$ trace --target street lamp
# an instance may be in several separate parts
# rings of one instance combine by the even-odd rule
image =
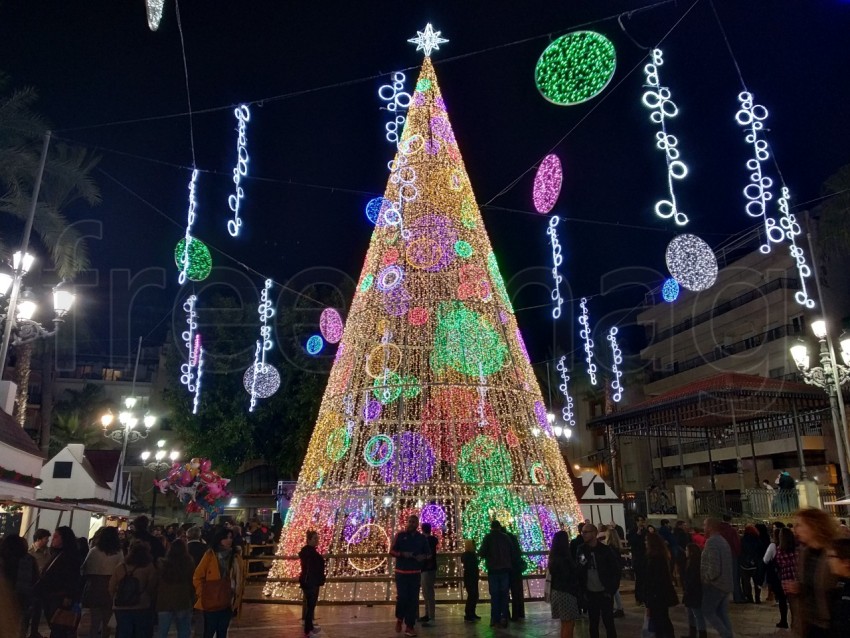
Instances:
[[[114,500],[118,501],[119,484],[121,479],[126,458],[127,443],[134,443],[142,439],[147,438],[156,421],[156,417],[148,412],[135,411],[136,406],[142,407],[142,399],[132,396],[123,398],[124,409],[118,415],[119,428],[113,430],[109,429],[115,418],[110,410],[100,418],[104,436],[122,444],[122,449],[119,459],[119,479],[115,481]],[[144,429],[136,429],[140,422],[144,425]]]
[[[810,367],[810,356],[805,343],[798,343],[790,348],[791,355],[805,382],[823,389],[828,395],[842,476],[842,482],[845,495],[850,489],[850,474],[848,474],[848,460],[850,456],[846,428],[841,415],[842,411],[839,402],[841,398],[841,386],[850,380],[850,336],[842,335],[840,340],[841,352],[844,365],[836,361],[830,344],[826,322],[822,319],[811,322],[812,331],[819,342],[819,356],[820,366]]]
[[[556,439],[562,438],[567,441],[571,439],[572,433],[572,429],[567,424],[566,427],[556,423],[556,415],[550,412],[551,413],[547,413],[547,420],[554,433]]]
[[[165,450],[166,440],[159,440],[157,443],[157,448],[156,452],[152,453],[148,450],[143,451],[140,455],[144,466],[154,473],[154,488],[152,500],[151,519],[151,525],[154,522],[156,513],[156,504],[158,488],[156,484],[159,471],[170,468],[175,461],[179,458],[179,453],[176,449],[169,452]],[[149,461],[152,457],[153,461]]]
[[[9,346],[17,346],[38,340],[55,336],[75,300],[75,294],[70,290],[63,287],[64,281],[53,288],[52,292],[54,313],[53,324],[53,330],[49,330],[33,318],[38,310],[38,299],[31,289],[27,288],[22,291],[17,300],[13,318],[11,322],[9,343],[5,345],[7,352]],[[2,273],[0,277],[0,297],[3,297],[3,290],[7,285],[8,273]],[[9,311],[1,318],[6,321],[10,321]]]

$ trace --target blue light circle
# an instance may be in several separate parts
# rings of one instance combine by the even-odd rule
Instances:
[[[365,211],[367,219],[373,224],[377,224],[380,215],[386,201],[384,197],[377,197],[370,200],[366,205]]]
[[[306,347],[308,354],[313,355],[317,355],[323,349],[324,345],[324,341],[321,336],[317,335],[313,335],[307,340]]]
[[[667,278],[662,287],[662,296],[665,301],[671,303],[677,299],[680,291],[680,287],[677,281],[672,278]]]

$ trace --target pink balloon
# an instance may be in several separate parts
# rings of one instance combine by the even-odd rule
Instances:
[[[212,462],[208,459],[203,459],[200,466],[201,472],[209,472],[211,469]]]
[[[184,486],[190,485],[193,481],[193,476],[189,470],[184,470],[181,474],[180,479],[180,483]]]

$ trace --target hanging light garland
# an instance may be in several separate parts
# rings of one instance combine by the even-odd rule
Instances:
[[[411,97],[409,93],[403,91],[406,78],[404,72],[394,72],[391,76],[391,84],[382,85],[378,91],[378,97],[387,104],[383,108],[396,116],[385,125],[386,137],[387,141],[393,144],[398,144],[406,119],[402,112],[409,108],[411,101]]]
[[[190,264],[190,246],[193,242],[193,238],[191,233],[196,217],[195,209],[196,205],[195,193],[198,170],[193,169],[188,189],[189,191],[189,204],[187,214],[187,221],[184,239],[183,254],[178,264],[181,269],[178,278],[178,282],[181,286],[187,281]]]
[[[280,383],[280,377],[278,371],[270,364],[266,363],[266,353],[272,349],[271,328],[268,324],[269,320],[275,316],[275,311],[269,298],[269,292],[273,283],[271,279],[266,279],[261,296],[261,301],[258,307],[258,313],[261,324],[260,333],[261,339],[256,342],[254,361],[243,377],[243,383],[251,396],[249,412],[253,412],[258,398],[268,398],[276,392]]]
[[[195,391],[193,399],[193,414],[198,414],[201,392],[204,361],[204,350],[201,344],[201,339],[198,333],[195,340],[195,366],[196,370],[195,387]]]
[[[560,220],[558,216],[552,216],[547,229],[547,233],[550,237],[550,243],[552,247],[552,259],[553,261],[552,274],[554,282],[551,297],[554,303],[552,314],[552,318],[557,319],[560,317],[562,312],[561,308],[564,302],[561,296],[560,289],[560,284],[563,278],[558,269],[562,263],[563,259],[561,246],[558,238],[556,229]]]
[[[642,103],[651,110],[650,119],[653,123],[660,125],[661,130],[656,133],[656,147],[664,152],[667,166],[668,189],[670,198],[658,201],[654,208],[656,215],[664,219],[672,218],[677,225],[683,226],[688,223],[688,216],[679,209],[674,190],[674,180],[681,180],[687,175],[688,169],[684,162],[679,159],[678,141],[676,137],[667,133],[666,120],[675,117],[679,110],[672,100],[670,89],[660,85],[659,69],[663,64],[663,55],[661,50],[656,48],[651,51],[652,62],[643,66],[646,79],[645,86],[649,88],[643,94]]]
[[[557,369],[560,373],[562,381],[559,388],[564,398],[564,405],[562,409],[562,418],[565,424],[571,428],[576,425],[573,411],[574,405],[574,401],[569,392],[568,386],[570,379],[566,363],[566,356],[562,355],[557,364]],[[567,438],[571,437],[571,430],[567,430]]]
[[[619,347],[616,336],[618,334],[618,330],[616,326],[612,326],[609,331],[607,338],[609,342],[612,356],[612,365],[611,369],[613,377],[611,384],[611,389],[613,390],[612,401],[619,402],[622,398],[623,387],[621,382],[622,372],[619,367],[623,363],[622,353]]]
[[[582,327],[580,331],[580,336],[584,343],[584,350],[586,355],[587,369],[587,374],[592,385],[596,385],[597,381],[596,373],[597,369],[596,365],[593,361],[593,356],[594,342],[592,338],[589,320],[589,314],[587,306],[587,299],[583,296],[580,301],[580,308],[581,312],[578,318],[578,321]]]
[[[237,122],[237,161],[233,171],[233,181],[235,185],[235,193],[228,196],[228,205],[233,214],[233,218],[227,221],[227,227],[229,234],[233,237],[238,237],[243,223],[239,213],[241,201],[244,197],[244,190],[241,185],[242,178],[246,176],[248,172],[249,155],[247,151],[247,124],[250,120],[250,111],[248,106],[244,104],[237,107],[234,112]]]
[[[796,237],[801,235],[801,228],[794,214],[790,212],[789,202],[790,198],[789,189],[784,185],[781,190],[781,196],[778,201],[781,216],[779,222],[789,242],[790,255],[795,261],[798,273],[801,290],[795,293],[795,302],[809,309],[814,308],[816,302],[808,294],[806,280],[812,275],[812,270],[807,262],[804,250],[796,244]]]
[[[183,309],[186,314],[186,320],[187,328],[181,334],[187,353],[186,361],[181,366],[181,374],[180,381],[187,389],[191,393],[196,393],[196,369],[198,358],[196,351],[196,338],[197,322],[196,305],[197,297],[194,295],[190,295],[183,304]]]

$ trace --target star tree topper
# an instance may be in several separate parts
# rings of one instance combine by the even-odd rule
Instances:
[[[439,45],[450,41],[440,37],[442,31],[434,31],[432,26],[429,22],[423,31],[417,31],[417,37],[408,39],[408,42],[417,45],[416,51],[423,50],[426,57],[430,57],[432,50],[439,50]]]

